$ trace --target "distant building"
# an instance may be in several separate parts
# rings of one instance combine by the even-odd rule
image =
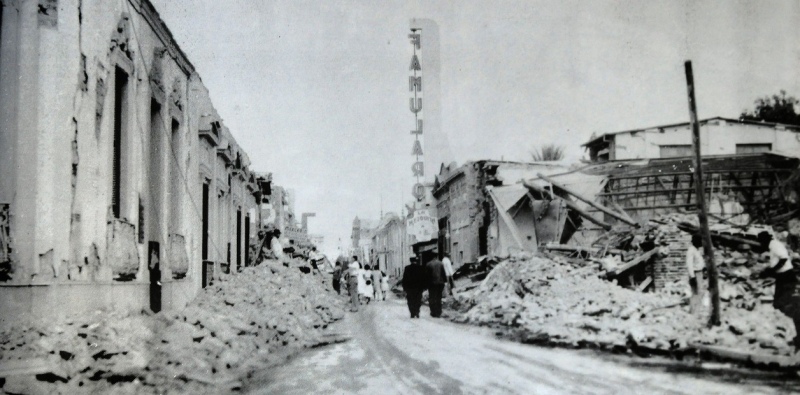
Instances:
[[[376,221],[361,219],[357,216],[353,222],[351,238],[351,248],[350,255],[358,256],[361,262],[369,262],[371,257],[372,234],[377,225]]]
[[[719,155],[749,154],[769,152],[795,156],[800,152],[800,126],[794,126],[764,122],[742,121],[734,119],[716,117],[699,121],[701,132],[701,152],[704,156]],[[688,157],[692,155],[692,135],[689,122],[606,133],[598,136],[592,136],[588,142],[583,145],[589,153],[589,159],[594,162],[620,160]]]
[[[371,247],[373,251],[373,262],[378,265],[381,270],[388,274],[398,277],[402,275],[403,268],[408,264],[412,251],[410,241],[406,231],[406,225],[405,218],[401,217],[394,213],[387,213],[372,233]]]

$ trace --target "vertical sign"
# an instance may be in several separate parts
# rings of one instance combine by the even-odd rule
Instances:
[[[422,142],[421,138],[423,131],[422,106],[422,71],[421,64],[419,59],[421,54],[421,29],[416,28],[412,28],[408,37],[413,48],[413,53],[409,68],[410,73],[409,80],[409,91],[412,93],[410,99],[410,111],[414,114],[415,124],[415,130],[410,131],[415,138],[412,149],[412,153],[415,157],[415,161],[412,167],[412,173],[416,180],[416,182],[412,189],[412,195],[420,202],[424,196],[424,187],[421,182],[421,177],[424,177],[424,168]]]

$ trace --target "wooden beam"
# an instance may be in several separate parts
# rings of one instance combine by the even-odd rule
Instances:
[[[633,222],[635,222],[635,220],[631,217],[628,214],[618,203],[613,200],[609,199],[610,202],[612,206],[616,209],[619,214],[623,216],[629,220]]]
[[[736,236],[712,232],[710,235],[713,238],[734,242],[742,244],[746,244],[757,247],[760,246],[760,243],[756,241]],[[698,233],[698,228],[694,226],[687,223],[680,223],[676,226],[680,229],[690,233]]]
[[[624,272],[641,263],[645,262],[658,252],[658,247],[651,250],[630,261],[624,263],[615,269],[608,272],[608,275],[612,276],[616,276]]]
[[[630,217],[626,218],[610,209],[598,204],[591,200],[568,188],[567,187],[556,182],[541,173],[537,173],[537,176],[580,200],[601,211],[608,215],[613,217],[629,225],[636,227],[640,226],[638,223],[630,219]]]
[[[612,225],[609,224],[595,218],[578,206],[573,201],[569,200],[557,195],[553,194],[552,196],[565,202],[566,205],[591,222],[601,227],[606,230],[612,229]],[[544,195],[549,193],[546,189],[530,183],[524,180],[523,183],[526,187]]]
[[[647,173],[632,175],[610,175],[608,176],[610,180],[633,179],[642,178],[653,176],[693,175],[693,171],[684,171],[682,172]],[[792,173],[793,169],[755,168],[743,168],[734,170],[738,173],[748,173],[752,172],[771,173]],[[723,169],[705,170],[704,168],[704,173],[708,174],[725,173],[730,173],[732,169]]]
[[[637,291],[642,292],[652,283],[652,277],[648,276],[642,283],[637,286]]]
[[[789,219],[793,216],[798,213],[798,209],[795,209],[791,211],[790,212],[778,215],[771,218],[768,221],[769,224],[773,224],[781,222]]]
[[[690,127],[692,131],[692,145],[694,153],[692,160],[696,179],[695,186],[697,190],[696,200],[699,212],[698,216],[708,276],[708,286],[711,297],[712,310],[708,322],[709,327],[720,325],[720,300],[717,268],[715,262],[708,222],[704,190],[703,167],[701,152],[701,138],[696,105],[695,88],[691,61],[686,60],[685,65],[685,70],[687,85],[687,92],[689,109]]]
[[[642,195],[663,194],[671,192],[680,192],[695,191],[697,188],[679,188],[667,191],[661,190],[630,191],[620,192],[601,192],[596,195],[599,196],[610,196],[633,195]],[[723,188],[733,190],[759,190],[768,189],[769,185],[748,186],[733,186],[728,184],[719,186],[718,189]],[[706,192],[710,192],[713,188],[709,186],[704,188]]]
[[[652,206],[630,207],[627,208],[628,211],[634,211],[654,209],[676,208],[695,207],[695,204],[675,204],[673,205],[662,205]],[[592,212],[599,212],[596,210],[586,210]]]

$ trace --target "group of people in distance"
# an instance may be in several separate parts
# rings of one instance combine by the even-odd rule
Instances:
[[[369,265],[366,265],[362,268],[357,256],[353,256],[349,263],[341,259],[337,260],[334,268],[333,277],[333,286],[335,291],[340,294],[344,291],[348,292],[351,302],[351,312],[357,312],[362,302],[368,304],[371,300],[380,301],[385,300],[389,289],[388,278],[377,266],[373,268]]]
[[[421,257],[411,258],[411,264],[405,267],[402,280],[411,319],[419,317],[423,291],[428,289],[430,316],[436,318],[442,317],[442,298],[447,284],[451,293],[453,289],[452,275],[453,275],[452,263],[446,254],[442,260],[438,259],[435,251],[422,252]]]

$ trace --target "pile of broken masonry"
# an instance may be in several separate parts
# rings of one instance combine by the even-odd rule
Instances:
[[[756,274],[769,261],[766,254],[742,248],[719,246],[715,253],[720,275],[721,325],[707,328],[708,304],[691,313],[687,295],[688,281],[678,281],[653,292],[642,292],[621,287],[606,278],[607,268],[594,262],[551,254],[537,254],[519,253],[498,264],[478,287],[456,294],[457,321],[481,325],[506,327],[524,335],[522,341],[572,347],[588,346],[619,351],[635,349],[664,354],[684,354],[706,345],[748,354],[791,359],[794,351],[791,341],[795,335],[794,325],[790,319],[770,305],[773,288],[769,279],[759,279]],[[658,226],[649,228],[648,233],[674,231],[674,226],[662,220]],[[656,244],[660,254],[669,254],[669,246]]]
[[[305,274],[272,260],[266,260],[259,266],[246,268],[240,273],[230,275],[205,289],[183,310],[149,314],[128,314],[100,311],[61,322],[20,325],[0,331],[0,364],[6,372],[18,371],[0,379],[4,393],[83,393],[87,392],[144,393],[195,393],[226,392],[241,389],[247,378],[259,369],[280,362],[300,349],[331,341],[324,330],[330,323],[344,317],[341,303],[320,275]]]

